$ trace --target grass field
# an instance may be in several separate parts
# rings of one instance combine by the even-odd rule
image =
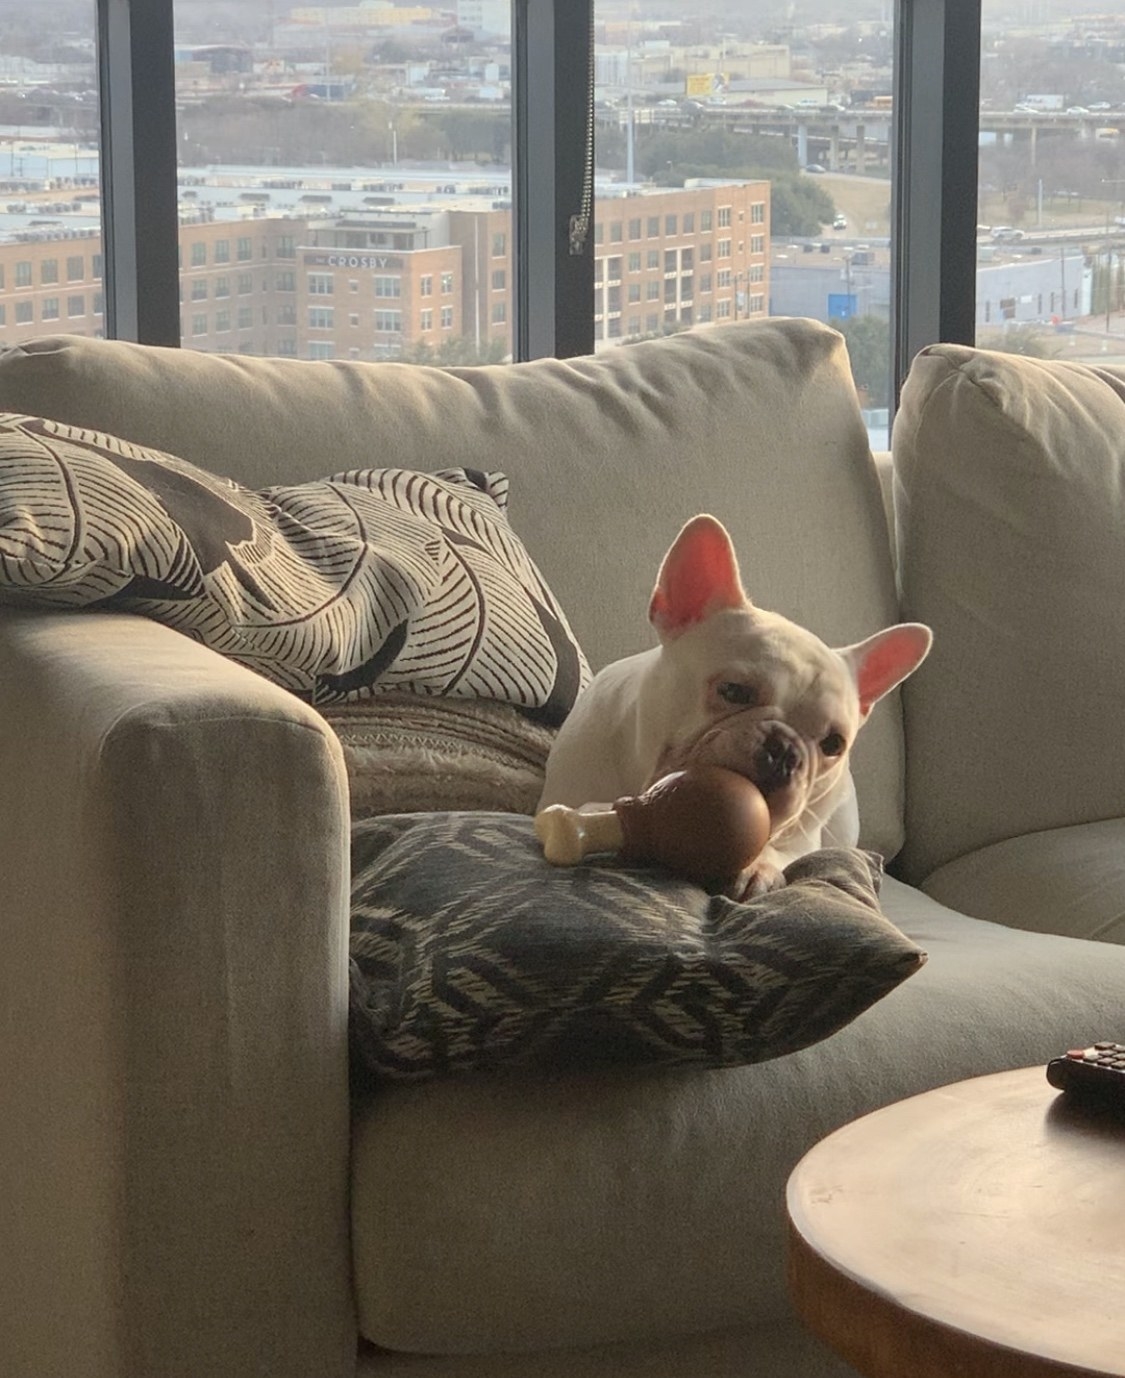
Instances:
[[[815,177],[816,182],[832,197],[837,210],[842,212],[848,220],[848,235],[854,237],[868,235],[874,238],[888,238],[890,233],[890,208],[891,186],[888,180],[851,175],[826,173]]]

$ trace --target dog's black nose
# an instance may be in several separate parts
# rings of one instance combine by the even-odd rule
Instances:
[[[770,735],[759,749],[756,756],[754,778],[760,789],[767,793],[788,783],[798,768],[799,755],[795,744],[778,731]]]

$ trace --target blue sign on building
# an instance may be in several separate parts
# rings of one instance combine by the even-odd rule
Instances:
[[[829,320],[834,319],[847,320],[853,318],[857,313],[857,294],[839,293],[828,293],[827,298],[827,313]]]

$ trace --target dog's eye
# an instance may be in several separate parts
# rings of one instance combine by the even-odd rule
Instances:
[[[739,706],[749,706],[754,704],[756,700],[756,695],[752,686],[743,683],[730,681],[718,683],[716,691],[719,697],[729,704]]]
[[[825,757],[835,757],[842,754],[846,745],[845,739],[841,733],[834,731],[826,735],[820,743],[820,748]]]

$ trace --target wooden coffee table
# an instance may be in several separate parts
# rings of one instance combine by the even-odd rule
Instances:
[[[874,1112],[832,1133],[804,1157],[790,1176],[787,1195],[790,1229],[789,1281],[797,1311],[812,1331],[868,1378],[1056,1378],[1125,1377],[1125,1116],[1082,1112],[1047,1084],[1042,1066],[955,1083]]]

